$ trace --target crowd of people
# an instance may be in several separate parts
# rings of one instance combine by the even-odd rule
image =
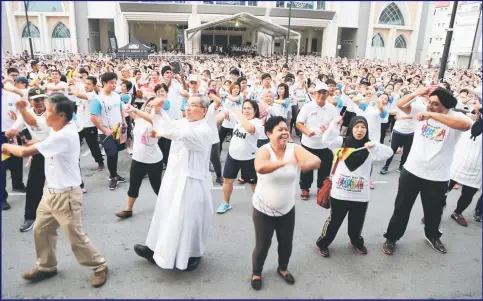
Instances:
[[[80,164],[80,147],[84,139],[101,173],[107,165],[110,191],[117,189],[119,183],[129,182],[126,204],[116,215],[119,219],[134,218],[134,207],[143,179],[147,176],[157,199],[146,242],[133,247],[137,254],[164,269],[195,270],[199,264],[206,248],[213,212],[212,185],[222,185],[223,195],[216,212],[223,215],[237,206],[231,202],[234,182],[249,184],[253,192],[253,219],[256,242],[253,251],[251,285],[256,290],[262,289],[262,271],[275,231],[278,242],[278,274],[289,284],[295,284],[295,277],[287,270],[292,250],[297,195],[303,201],[314,200],[328,191],[330,211],[319,238],[314,238],[320,256],[330,257],[329,248],[347,214],[350,243],[359,254],[368,254],[362,234],[366,212],[375,186],[371,179],[375,161],[383,161],[382,175],[397,171],[400,175],[394,210],[384,235],[383,252],[391,256],[405,232],[413,204],[420,194],[424,212],[425,238],[437,252],[446,253],[439,228],[448,192],[461,186],[457,207],[450,215],[460,226],[469,226],[463,214],[481,187],[481,70],[448,69],[443,80],[438,80],[438,70],[427,66],[359,59],[290,56],[287,63],[283,57],[240,56],[232,57],[167,59],[162,57],[138,60],[110,58],[101,54],[68,54],[30,61],[10,54],[2,60],[2,210],[9,210],[6,171],[10,170],[13,191],[26,192],[24,221],[19,229],[23,232],[33,229],[37,258],[37,267],[22,274],[25,280],[38,281],[57,275],[56,231],[59,226],[63,228],[78,262],[94,271],[92,286],[101,287],[108,278],[107,262],[84,234],[81,224],[82,195],[88,192],[82,180]],[[129,176],[118,174],[118,157],[123,150],[133,157]],[[481,223],[481,192],[472,217]],[[26,186],[23,182],[23,158],[28,158],[29,171]],[[391,164],[395,153],[402,153],[399,165],[393,169]],[[226,159],[221,158],[222,147],[227,147]],[[317,193],[309,191],[316,181]]]

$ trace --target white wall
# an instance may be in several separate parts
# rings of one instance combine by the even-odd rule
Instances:
[[[359,16],[359,12],[360,2],[342,1],[338,2],[335,2],[336,7],[337,21],[337,26],[340,27],[358,28]]]
[[[115,4],[116,6],[117,2],[101,1],[87,1],[87,3],[88,13],[87,18],[94,19],[112,19],[115,17],[116,11]]]

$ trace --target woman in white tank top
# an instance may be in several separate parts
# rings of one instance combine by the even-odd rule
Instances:
[[[278,241],[279,266],[276,271],[287,283],[292,284],[296,281],[287,269],[292,249],[295,218],[295,203],[296,181],[300,169],[305,172],[319,168],[321,162],[319,158],[298,145],[288,143],[289,135],[288,127],[285,119],[280,116],[275,116],[266,121],[265,130],[270,142],[261,147],[256,154],[255,163],[255,169],[257,173],[258,181],[253,197],[253,220],[255,228],[256,243],[252,257],[252,266],[253,270],[251,284],[255,290],[261,289],[262,285],[261,275],[264,263],[270,247],[274,231],[276,232]]]

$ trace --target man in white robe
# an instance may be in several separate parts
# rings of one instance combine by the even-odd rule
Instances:
[[[162,183],[146,242],[146,246],[135,245],[134,250],[140,256],[149,260],[164,269],[171,269],[176,268],[191,271],[197,267],[204,252],[213,213],[213,209],[211,193],[212,181],[209,169],[211,146],[215,133],[206,122],[205,118],[210,102],[205,96],[191,96],[186,107],[186,119],[171,121],[159,105],[153,117],[153,124],[158,135],[165,137],[172,140],[170,159]]]

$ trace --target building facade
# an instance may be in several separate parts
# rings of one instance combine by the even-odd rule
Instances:
[[[291,29],[301,34],[300,47],[302,53],[314,53],[329,57],[368,58],[394,62],[421,63],[427,58],[423,55],[430,39],[425,37],[429,2],[389,2],[313,1],[172,1],[168,2],[134,1],[109,2],[87,1],[30,1],[29,13],[30,31],[36,52],[46,53],[55,50],[66,50],[77,52],[109,51],[111,47],[109,36],[115,34],[119,48],[134,40],[157,45],[158,49],[164,45],[176,45],[182,43],[187,54],[201,53],[206,44],[225,45],[229,44],[256,45],[259,53],[266,55],[274,53],[297,52],[297,41],[285,42],[282,37],[275,41],[255,29],[217,26],[203,31],[185,42],[184,30],[242,12],[246,12],[264,20],[283,26],[288,26],[290,14]],[[23,2],[2,2],[2,51],[21,52],[29,49],[27,24]]]
[[[456,14],[453,33],[450,50],[447,63],[449,67],[467,68],[469,64],[470,54],[473,51],[471,68],[481,66],[481,58],[482,54],[481,43],[481,18],[479,18],[481,12],[480,1],[459,1]],[[454,2],[446,1],[435,1],[431,8],[432,19],[428,55],[434,65],[441,65],[441,60],[446,41],[446,36],[453,8]],[[475,42],[475,47],[472,46]]]

